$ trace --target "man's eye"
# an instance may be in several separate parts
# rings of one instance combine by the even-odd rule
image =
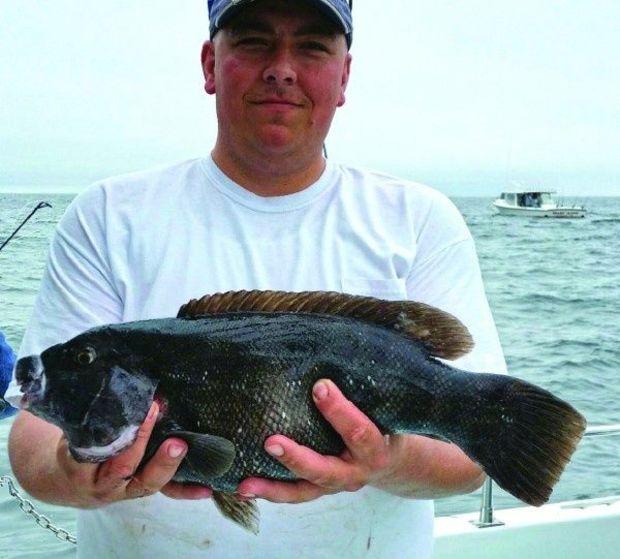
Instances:
[[[259,37],[245,37],[247,38],[240,39],[237,43],[238,46],[267,46],[268,44],[267,40]]]
[[[324,52],[329,52],[328,47],[324,44],[320,42],[316,41],[306,41],[301,45],[304,50]]]

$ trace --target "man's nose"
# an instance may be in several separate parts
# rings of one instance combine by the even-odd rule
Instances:
[[[292,85],[296,83],[297,79],[297,75],[289,52],[284,49],[276,51],[263,73],[263,78],[265,82],[275,85]]]

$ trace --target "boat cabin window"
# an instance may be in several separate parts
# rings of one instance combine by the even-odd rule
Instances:
[[[552,198],[550,193],[541,193],[540,196],[540,203],[543,204],[551,204],[552,202]]]
[[[511,205],[515,205],[516,203],[516,195],[511,193],[503,193],[502,196],[506,201],[507,203]]]
[[[527,192],[518,194],[518,206],[523,207],[540,207],[542,203],[542,197],[543,193],[537,192]]]

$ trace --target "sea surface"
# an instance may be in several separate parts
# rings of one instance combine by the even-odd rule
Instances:
[[[541,385],[568,400],[587,416],[590,425],[620,423],[620,198],[593,198],[577,201],[586,205],[589,211],[586,219],[566,220],[504,217],[493,214],[488,198],[455,198],[455,202],[464,215],[476,241],[485,283],[511,374]],[[27,323],[44,267],[47,249],[54,227],[74,195],[28,195],[0,194],[0,244],[42,199],[50,202],[54,208],[40,210],[0,254],[0,326],[13,346],[17,347]],[[552,496],[551,502],[620,494],[620,435],[584,439]],[[5,488],[0,488],[0,559],[73,557],[74,547],[55,538],[52,533],[37,526],[32,517],[24,514]],[[480,493],[442,499],[436,502],[437,515],[445,515],[478,510]],[[75,533],[75,516],[72,510],[34,502],[36,507],[57,525]],[[12,474],[5,449],[11,419],[0,423],[0,476]],[[500,490],[495,490],[495,509],[520,506],[518,501]]]

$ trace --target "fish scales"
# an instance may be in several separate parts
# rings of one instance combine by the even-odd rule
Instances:
[[[159,379],[158,391],[165,396],[169,412],[183,428],[190,428],[200,421],[202,430],[228,439],[243,450],[243,460],[238,456],[226,476],[204,481],[216,489],[232,491],[243,478],[253,475],[263,475],[280,479],[292,479],[292,474],[263,451],[263,441],[271,434],[283,434],[324,454],[339,454],[343,449],[342,441],[315,408],[311,395],[312,385],[321,378],[330,378],[388,433],[401,428],[394,419],[402,414],[404,377],[411,376],[411,362],[418,358],[420,366],[431,364],[421,343],[416,349],[420,355],[413,356],[411,342],[397,332],[390,332],[370,324],[356,324],[353,329],[348,319],[335,320],[331,317],[295,315],[270,315],[249,314],[196,320],[174,326],[162,321],[141,324],[136,332],[149,336],[167,333],[158,345],[157,367],[151,373]],[[423,384],[433,385],[433,367],[427,366],[428,371],[418,370]],[[171,378],[168,371],[173,367],[180,377]],[[227,323],[231,325],[232,335],[225,335]],[[426,416],[425,409],[419,408],[420,417]],[[177,335],[168,334],[175,327]],[[207,380],[202,382],[206,370]]]

